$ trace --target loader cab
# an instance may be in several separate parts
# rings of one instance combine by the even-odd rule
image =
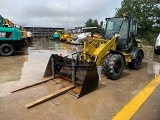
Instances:
[[[114,36],[117,36],[117,50],[127,50],[136,44],[136,40],[135,37],[137,33],[137,23],[135,19],[131,17],[126,16],[124,17],[120,17],[110,18],[106,18],[106,24],[105,35],[105,39],[110,39]]]

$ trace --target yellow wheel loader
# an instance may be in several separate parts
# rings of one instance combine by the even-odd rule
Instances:
[[[43,79],[40,83],[51,81],[55,85],[60,84],[61,91],[52,94],[47,96],[42,99],[38,100],[27,105],[28,108],[38,104],[63,93],[67,92],[77,98],[81,97],[94,90],[98,87],[99,79],[99,72],[101,75],[101,67],[103,72],[109,79],[115,80],[121,77],[122,72],[126,65],[127,65],[132,69],[136,70],[140,68],[144,55],[143,50],[139,47],[135,37],[137,33],[137,23],[136,19],[128,16],[124,16],[122,17],[106,18],[106,25],[103,39],[93,38],[90,36],[86,38],[84,42],[84,46],[83,51],[72,54],[72,56],[63,56],[55,54],[51,55],[46,68]],[[26,88],[25,87],[12,91],[14,92]],[[38,82],[33,85],[39,84]]]
[[[69,44],[71,37],[71,35],[74,33],[75,29],[73,28],[69,28],[71,29],[67,29],[67,31],[60,35],[60,41],[64,42],[68,42]]]
[[[128,65],[130,69],[138,70],[141,66],[142,60],[144,56],[144,52],[143,51],[142,46],[139,45],[139,41],[136,40],[137,28],[137,23],[136,19],[128,16],[122,16],[124,17],[116,18],[106,18],[106,26],[104,35],[104,39],[99,39],[89,38],[85,40],[84,44],[84,48],[83,52],[81,56],[81,60],[89,62],[91,62],[91,61],[96,63],[96,66],[102,66],[103,72],[109,79],[115,80],[121,77],[122,72],[126,65]]]
[[[67,29],[67,32],[63,34],[61,34],[60,39],[62,42],[71,43],[71,37],[74,35],[80,34],[82,30],[83,27],[73,27],[75,28],[71,28]]]

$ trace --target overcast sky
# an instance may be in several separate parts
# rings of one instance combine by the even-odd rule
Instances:
[[[5,18],[7,18],[14,23],[23,26],[44,27],[62,27],[67,28],[84,26],[84,24],[89,18],[98,20],[98,22],[106,20],[105,19],[105,17],[114,17],[116,10],[114,9],[122,7],[121,6],[121,1],[123,0],[0,0],[0,14]]]

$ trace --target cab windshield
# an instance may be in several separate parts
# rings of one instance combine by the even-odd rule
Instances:
[[[112,18],[108,19],[106,26],[105,34],[105,38],[107,39],[111,39],[115,34],[115,33],[119,33],[124,20],[124,18]]]

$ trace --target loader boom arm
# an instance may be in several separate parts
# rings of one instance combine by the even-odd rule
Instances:
[[[87,38],[84,42],[84,47],[82,55],[82,60],[86,61],[87,62],[95,62],[97,66],[102,65],[106,57],[110,52],[110,50],[115,50],[116,48],[117,43],[116,38],[117,37],[114,37],[110,40],[105,39],[101,39]],[[90,42],[91,40],[91,44]]]

